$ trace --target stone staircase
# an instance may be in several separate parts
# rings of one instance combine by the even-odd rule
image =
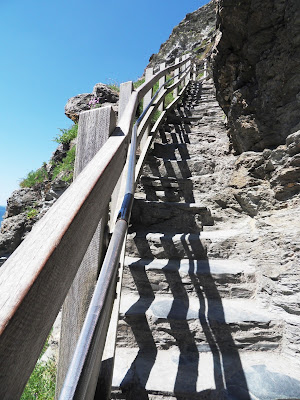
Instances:
[[[284,334],[284,323],[276,314],[272,313],[257,300],[256,266],[247,257],[247,252],[241,243],[251,243],[253,233],[247,220],[221,210],[215,201],[224,189],[234,162],[234,157],[228,151],[228,141],[223,120],[224,116],[215,99],[214,86],[210,82],[203,85],[192,84],[182,106],[172,113],[161,130],[147,159],[136,195],[127,243],[127,253],[123,284],[112,395],[111,399],[179,399],[237,399],[300,399],[300,370],[292,361],[283,357],[281,353]]]

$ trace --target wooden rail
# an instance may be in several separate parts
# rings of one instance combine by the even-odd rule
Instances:
[[[138,137],[140,144],[140,155],[136,169],[136,180],[139,175],[146,155],[153,138],[168,110],[180,100],[190,78],[191,70],[191,60],[186,55],[181,61],[177,60],[175,65],[163,68],[128,96],[128,87],[132,88],[132,83],[125,85],[127,92],[120,93],[120,104],[123,95],[123,113],[116,128],[111,108],[97,109],[82,113],[79,120],[79,132],[77,156],[82,149],[86,160],[77,168],[80,172],[72,184],[37,224],[22,243],[0,269],[0,285],[1,289],[0,306],[0,399],[15,400],[20,397],[38,358],[44,343],[61,308],[75,277],[82,283],[80,276],[88,270],[81,270],[93,237],[103,237],[103,234],[96,235],[98,229],[102,229],[106,223],[108,206],[113,195],[116,208],[125,193],[120,179],[126,165],[130,135],[139,103],[157,82],[173,71],[188,67],[187,71],[170,87],[163,90],[149,110],[140,126]],[[81,314],[75,330],[66,316],[64,324],[71,327],[70,332],[65,331],[66,338],[72,332],[74,337],[71,342],[67,339],[64,346],[70,342],[70,349],[60,352],[60,367],[58,385],[60,391],[84,318]],[[95,155],[90,153],[90,147],[80,142],[84,137],[91,137],[90,129],[97,137],[97,132],[103,130],[103,123],[105,128],[105,143],[99,143],[99,150]],[[96,284],[95,280],[99,270],[99,258],[97,255],[96,269],[86,291],[85,299],[79,298],[86,304],[73,304],[73,309],[81,308],[80,312],[85,313],[90,302],[89,294]],[[183,87],[168,108],[162,108],[163,101],[167,93],[179,87],[180,83]],[[75,398],[92,399],[96,389],[97,375],[85,393]],[[158,106],[162,112],[159,118],[151,130],[151,120]],[[103,350],[107,327],[103,327],[101,343],[100,360]],[[112,206],[110,212],[111,219],[110,226],[114,226],[115,211]],[[107,315],[112,307],[112,299],[105,306]],[[96,252],[101,251],[102,244],[98,242]],[[115,293],[115,283],[109,293]],[[124,97],[128,98],[126,108],[124,104]],[[69,308],[66,313],[73,317]],[[65,353],[67,361],[62,360]],[[81,163],[76,159],[77,165]]]

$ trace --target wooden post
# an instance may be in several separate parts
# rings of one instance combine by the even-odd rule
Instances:
[[[185,79],[185,83],[186,85],[191,78],[191,70],[190,70],[187,75]],[[191,65],[191,60],[188,60],[186,64],[185,63],[186,68],[189,68]]]
[[[102,218],[97,228],[66,298],[63,307],[58,369],[56,395],[58,396],[63,384],[85,317],[94,289],[99,272],[100,263],[102,255],[102,247],[104,231],[108,220]],[[116,126],[116,118],[111,106],[109,106],[84,112],[80,114],[74,174],[76,178],[79,174],[104,144]]]
[[[204,63],[204,78],[207,78],[207,60],[205,60]]]
[[[148,105],[151,100],[152,96],[152,89],[149,91],[148,91],[144,97],[143,102],[143,110],[145,110],[145,109]],[[149,68],[147,68],[145,72],[145,82],[147,82],[152,78],[153,74],[153,68],[151,67]]]
[[[176,87],[173,91],[173,95],[174,99],[178,96],[178,87]],[[174,71],[174,76],[178,75],[180,71],[180,68],[176,68]],[[175,60],[175,64],[179,63],[180,58],[176,58]],[[174,80],[174,83],[178,82],[179,78],[177,76]]]
[[[159,87],[161,87],[166,81],[166,77],[164,74],[164,76],[160,78],[159,83]],[[158,108],[158,110],[162,112],[164,108],[164,104],[163,104],[164,102],[162,101]],[[160,64],[160,71],[161,71],[166,68],[166,63],[164,62]]]
[[[126,177],[128,168],[127,164],[126,164],[112,195],[110,207],[110,215],[109,228],[111,233],[113,231],[116,219],[122,203],[126,184]],[[118,121],[120,121],[123,114],[125,110],[133,90],[133,82],[131,81],[120,84],[119,102],[118,117]]]
[[[153,95],[153,88],[146,93],[146,94],[143,99],[143,110],[145,110],[151,100],[151,99]],[[142,149],[145,142],[150,132],[150,127],[148,127],[145,131],[139,145],[139,149]],[[147,68],[145,72],[145,82],[148,82],[153,76],[153,68],[151,67],[149,68]]]
[[[196,80],[196,76],[197,78],[196,73],[196,64],[194,61],[193,66],[193,80],[195,83]]]
[[[118,116],[118,120],[119,122],[124,112],[127,105],[129,99],[133,90],[133,82],[131,81],[127,81],[129,82],[121,83],[120,88],[119,99]]]

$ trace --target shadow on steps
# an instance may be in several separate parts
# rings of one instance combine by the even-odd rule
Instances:
[[[174,299],[168,315],[168,319],[170,323],[169,333],[173,341],[172,346],[178,347],[179,355],[177,369],[172,391],[168,390],[171,397],[178,400],[193,399],[211,399],[218,400],[234,398],[232,391],[235,393],[236,399],[251,400],[237,347],[235,346],[230,329],[225,323],[225,317],[221,299],[212,277],[209,273],[210,269],[209,260],[201,261],[201,273],[205,272],[206,279],[201,281],[201,274],[194,270],[194,262],[191,251],[183,235],[181,240],[186,253],[191,255],[189,275],[199,300],[199,328],[204,332],[207,345],[213,357],[214,387],[208,388],[199,388],[198,379],[201,372],[198,365],[202,355],[187,322],[187,315],[189,307],[189,298],[179,272],[172,272],[172,277],[167,264],[163,271],[165,275]],[[121,384],[121,388],[126,400],[149,399],[155,398],[148,395],[152,388],[147,386],[150,375],[156,361],[158,350],[148,322],[146,316],[136,318],[127,318],[126,322],[130,325],[139,349],[138,353]],[[131,272],[140,296],[139,300],[128,310],[128,314],[141,314],[141,303],[144,315],[154,300],[155,296],[145,270],[131,268]],[[223,320],[222,335],[215,325],[216,301],[218,305],[218,318]],[[213,296],[213,312],[211,315],[210,304]],[[140,288],[141,272],[143,276],[143,286]],[[202,247],[200,240],[193,246]],[[178,260],[178,271],[180,266],[180,260]],[[165,365],[166,370],[172,366]],[[201,254],[206,253],[203,248]],[[167,393],[162,388],[161,392]],[[199,248],[193,251],[199,252]],[[174,265],[174,258],[171,264]]]

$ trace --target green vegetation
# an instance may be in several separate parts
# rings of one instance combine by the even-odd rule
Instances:
[[[207,56],[208,52],[209,53],[213,46],[213,43],[208,43],[205,48],[205,49],[200,55],[196,55],[196,57],[200,60],[204,60]]]
[[[59,130],[61,133],[53,139],[56,142],[60,144],[65,144],[70,143],[70,141],[77,137],[78,129],[78,124],[74,124],[73,126],[68,129],[59,129]]]
[[[120,90],[120,85],[118,81],[114,79],[109,78],[108,81],[110,82],[105,85],[112,90],[116,91],[117,92],[121,91]]]
[[[61,173],[61,179],[67,182],[71,182],[73,178],[73,173],[76,149],[74,145],[72,148],[67,151],[66,156],[61,162],[57,163],[49,162],[53,165],[51,169],[48,173],[47,168],[47,164],[43,162],[43,166],[35,171],[31,171],[20,183],[20,187],[24,188],[27,187],[31,188],[38,184],[42,183],[46,181],[53,181]],[[69,145],[72,140],[76,138],[78,131],[78,126],[79,125],[75,124],[68,129],[60,129],[60,134],[54,138],[54,141],[60,144]],[[32,210],[28,216],[29,220],[30,219],[35,217],[34,212]]]
[[[165,107],[166,107],[170,104],[171,104],[174,99],[173,92],[171,92],[167,94],[165,98],[164,103]]]
[[[116,84],[107,84],[107,87],[111,88],[110,89],[115,91],[118,92],[120,91],[120,87]]]
[[[49,347],[48,338],[46,342],[39,358],[28,382],[24,390],[20,400],[32,400],[36,399],[41,400],[53,400],[55,395],[56,370],[56,366],[55,361],[50,359],[46,362],[41,362],[40,360],[45,351]]]
[[[36,217],[39,211],[35,208],[31,207],[31,208],[26,209],[27,217],[27,219],[32,219]]]
[[[152,124],[154,125],[157,121],[161,114],[161,111],[157,110],[154,112],[154,114],[151,120]]]
[[[142,78],[138,80],[134,82],[133,81],[133,85],[134,89],[136,89],[144,83],[145,83],[145,78]]]
[[[74,145],[67,153],[66,157],[62,160],[62,162],[56,165],[53,171],[52,176],[52,180],[53,180],[62,172],[64,173],[61,179],[67,182],[71,182],[73,178],[74,163],[75,161],[76,149]]]
[[[21,400],[31,400],[35,399],[42,400],[50,400],[54,399],[55,393],[56,370],[56,366],[54,360],[50,360],[46,363],[38,361],[32,374],[27,384],[21,397]]]
[[[20,187],[22,188],[29,187],[29,188],[34,186],[38,184],[43,182],[43,181],[48,179],[48,173],[46,167],[47,164],[44,162],[42,167],[36,170],[37,171],[32,171],[28,173],[27,177],[20,182]]]

